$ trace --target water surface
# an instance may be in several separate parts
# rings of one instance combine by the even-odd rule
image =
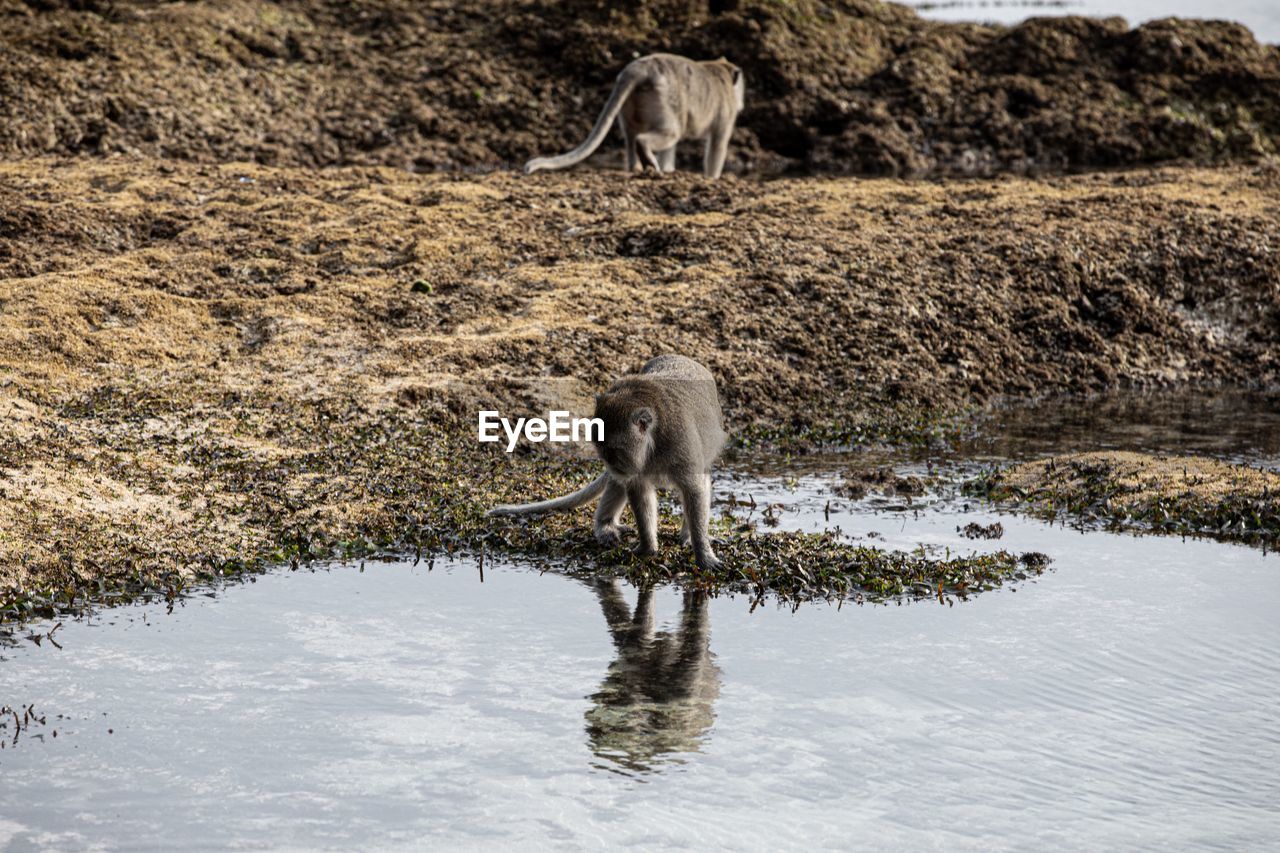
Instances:
[[[777,529],[829,530],[882,547],[963,553],[1000,548],[1043,551],[1054,559],[1050,573],[963,601],[752,608],[749,597],[703,598],[485,562],[483,582],[475,562],[399,563],[274,573],[166,608],[162,603],[106,610],[88,620],[33,624],[0,652],[0,705],[34,709],[35,722],[0,729],[0,848],[511,849],[685,848],[784,849],[1266,849],[1280,834],[1280,557],[1241,545],[1074,530],[970,506],[957,497],[840,499],[832,496],[843,476],[832,468],[772,478],[735,471],[718,478],[719,495],[748,492],[772,510]],[[1192,449],[1233,458],[1271,458],[1274,397],[1234,405],[1167,397],[1050,405],[1034,417],[1000,416],[1002,440],[972,439],[965,453],[1013,456],[1093,446]],[[999,541],[968,540],[957,528],[1000,521],[1006,531]],[[900,467],[923,462],[884,455]]]
[[[746,598],[688,599],[670,588],[642,597],[632,589],[487,565],[483,585],[474,565],[386,565],[270,575],[165,613],[160,604],[110,611],[92,624],[68,623],[49,641],[9,650],[0,666],[0,693],[12,704],[33,702],[46,720],[1,752],[0,837],[10,848],[236,846],[417,848],[426,840],[443,847],[596,848],[603,844],[658,848],[727,844],[742,849],[845,847],[856,839],[880,848],[986,849],[1221,846],[1263,848],[1280,833],[1280,636],[1277,558],[1243,546],[1070,531],[1002,516],[1005,539],[976,545],[955,534],[958,524],[995,518],[954,507],[923,513],[844,514],[831,523],[894,546],[1037,548],[1053,555],[1056,570],[1036,580],[959,603],[750,609]],[[783,522],[802,525],[818,498],[803,482]]]
[[[1083,15],[1096,17],[1123,16],[1133,26],[1155,19],[1170,17],[1228,20],[1242,23],[1251,29],[1259,41],[1272,44],[1280,43],[1280,5],[1270,0],[1146,0],[1051,0],[1024,2],[1017,0],[908,0],[907,4],[916,8],[922,16],[939,20],[991,22],[1013,24],[1034,16]]]

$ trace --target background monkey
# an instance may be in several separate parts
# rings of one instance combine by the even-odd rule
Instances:
[[[628,173],[647,166],[666,173],[675,169],[675,146],[681,139],[704,139],[704,175],[715,179],[721,175],[735,121],[744,104],[744,83],[741,69],[724,59],[701,62],[670,54],[653,54],[632,61],[619,75],[611,95],[587,139],[573,151],[556,157],[534,158],[525,165],[526,174],[543,169],[559,169],[573,166],[590,156],[603,141],[616,118],[623,135]]]
[[[725,443],[721,410],[714,377],[704,366],[686,357],[665,354],[648,361],[639,374],[621,377],[596,398],[595,416],[604,422],[604,439],[595,446],[607,469],[595,481],[574,493],[556,499],[529,504],[497,506],[487,514],[493,516],[537,514],[574,508],[599,497],[594,519],[594,535],[602,544],[615,545],[621,540],[620,515],[629,503],[634,516],[639,540],[635,553],[650,554],[657,552],[657,488],[674,487],[681,497],[684,522],[680,535],[682,543],[692,545],[699,567],[717,569],[721,563],[714,553],[707,533],[711,493],[710,468]]]

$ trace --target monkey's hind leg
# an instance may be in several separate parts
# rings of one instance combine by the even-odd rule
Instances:
[[[679,140],[679,134],[672,130],[651,130],[636,135],[636,142],[642,165],[649,167],[660,173],[663,171],[658,158],[654,151],[663,152],[669,149],[673,149]]]
[[[657,532],[657,496],[653,485],[641,479],[628,486],[627,494],[631,508],[636,520],[636,525],[639,541],[635,549],[635,553],[642,556],[657,553],[658,549]]]
[[[687,527],[691,538],[697,564],[704,570],[715,570],[721,567],[722,563],[712,549],[708,529],[710,510],[711,485],[709,474],[703,474],[691,483],[681,485],[680,490]]]
[[[679,541],[682,546],[689,547],[692,545],[692,538],[689,513],[683,509],[684,504],[682,494],[682,526],[679,535]],[[708,494],[710,494],[710,478],[708,474],[707,479],[707,484]]]
[[[639,164],[639,171],[643,173],[649,168],[653,168],[656,172],[661,170],[654,154],[642,140],[638,139],[633,141]]]
[[[675,170],[676,162],[676,147],[674,146],[667,149],[656,152],[656,156],[661,172],[670,173]]]
[[[626,528],[619,525],[620,516],[627,503],[627,493],[623,486],[611,479],[607,484],[598,504],[594,516],[594,536],[601,544],[612,547],[618,545]]]
[[[618,129],[621,133],[624,142],[625,164],[626,173],[630,174],[634,173],[638,167],[638,157],[635,138],[630,131],[626,122],[620,114],[617,120]]]
[[[731,125],[726,129],[716,128],[708,135],[704,153],[704,176],[711,178],[719,178],[722,172],[732,131]]]

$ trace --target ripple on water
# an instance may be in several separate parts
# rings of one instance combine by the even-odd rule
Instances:
[[[704,600],[664,588],[645,593],[614,584],[487,563],[484,582],[466,559],[436,569],[400,564],[276,574],[185,603],[167,617],[162,606],[125,607],[61,627],[54,645],[23,643],[0,659],[0,703],[35,703],[45,719],[0,751],[0,847],[183,846],[196,838],[210,846],[417,848],[425,837],[443,847],[565,846],[797,848],[870,839],[875,847],[954,849],[1267,846],[1280,834],[1280,598],[1279,557],[1240,545],[1071,530],[926,495],[904,510],[882,500],[830,500],[838,478],[825,473],[770,480],[727,476],[718,491],[745,490],[777,506],[777,529],[835,528],[883,547],[1046,552],[1054,561],[1047,575],[957,603],[754,609],[747,597]],[[999,520],[1005,529],[999,540],[965,540],[956,528]]]

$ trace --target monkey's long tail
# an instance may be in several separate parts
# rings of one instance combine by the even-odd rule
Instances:
[[[644,78],[643,72],[637,72],[630,69],[624,69],[599,117],[587,139],[576,148],[560,156],[535,158],[527,162],[524,168],[525,175],[543,169],[562,169],[575,165],[590,156],[603,141],[626,100],[634,89]]]
[[[490,510],[485,516],[506,516],[547,513],[575,508],[596,498],[603,492],[608,479],[608,474],[601,474],[597,479],[575,492],[558,498],[535,503],[515,505],[499,505]]]

